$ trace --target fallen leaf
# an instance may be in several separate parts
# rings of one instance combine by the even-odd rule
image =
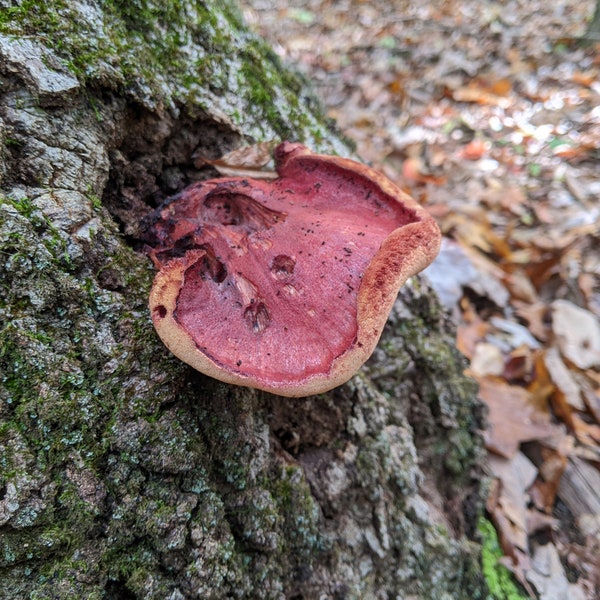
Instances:
[[[445,176],[431,174],[424,161],[417,157],[409,157],[402,163],[402,176],[405,181],[412,184],[423,184],[443,185],[446,181]]]
[[[594,388],[594,377],[598,374],[590,370],[583,373],[572,373],[580,388],[588,413],[592,416],[596,423],[600,425],[600,391],[598,388]]]
[[[555,387],[551,379],[545,364],[543,351],[538,351],[533,354],[534,368],[534,374],[531,382],[527,388],[530,395],[531,404],[539,410],[543,412],[547,412],[552,397],[555,391]]]
[[[527,512],[527,530],[530,536],[531,536],[544,531],[556,529],[560,522],[555,518],[538,510],[529,509]],[[529,489],[529,495],[532,496],[533,487]]]
[[[466,249],[462,244],[447,238],[443,238],[439,255],[424,272],[444,305],[451,310],[455,308],[467,288],[471,289],[481,296],[490,298],[499,306],[505,306],[509,299],[509,295],[500,280],[502,274],[498,267],[484,257]]]
[[[466,247],[477,248],[488,254],[494,254],[500,257],[509,258],[511,254],[511,250],[506,240],[496,233],[487,220],[476,221],[472,216],[455,213],[453,213],[442,223],[442,227],[445,233],[456,239],[461,241]]]
[[[557,300],[552,303],[552,328],[561,352],[565,358],[581,369],[586,369],[592,367],[600,367],[600,324],[597,317],[590,312],[566,300]]]
[[[539,340],[543,342],[548,340],[550,332],[549,319],[550,309],[544,302],[540,301],[530,304],[517,300],[513,300],[513,304],[516,310],[516,314],[527,323],[529,331]]]
[[[459,157],[463,159],[475,161],[481,159],[489,150],[491,146],[490,142],[479,138],[475,138],[461,149],[459,152]]]
[[[594,70],[584,72],[580,71],[575,71],[572,75],[572,81],[577,84],[589,87],[598,81],[598,73],[595,69]]]
[[[561,478],[567,464],[567,457],[559,451],[552,448],[541,446],[539,450],[542,462],[537,465],[540,477],[535,483],[530,491],[532,500],[537,508],[547,514],[552,512]]]
[[[527,512],[528,495],[527,491],[536,479],[538,471],[531,461],[521,452],[516,452],[512,457],[506,458],[491,454],[489,458],[489,464],[492,472],[502,483],[497,503],[511,523],[508,533],[512,544],[526,553],[528,549]]]
[[[194,156],[195,161],[194,166],[200,167],[206,164],[213,166],[222,175],[227,176],[250,177],[261,179],[274,179],[278,176],[273,167],[268,168],[269,163],[272,163],[272,152],[277,143],[273,141],[269,141],[239,148],[232,151],[215,160],[211,160],[199,155]]]
[[[581,442],[581,443],[594,446],[600,443],[600,427],[596,425],[588,423],[581,418],[578,414],[572,414],[572,427],[577,437]]]
[[[488,86],[491,92],[498,96],[508,96],[512,89],[512,84],[510,79],[506,78],[501,78],[488,81]]]
[[[482,80],[472,80],[468,85],[452,90],[452,97],[459,102],[464,102],[475,103],[483,105],[498,106],[508,108],[510,103],[506,96],[510,91],[511,82],[507,81],[508,89],[505,84],[491,85]]]
[[[563,362],[557,347],[551,347],[545,353],[545,363],[549,374],[556,387],[560,391],[571,408],[581,411],[585,410],[585,406],[581,396],[580,389],[574,378],[569,370]]]
[[[510,352],[505,362],[504,370],[502,374],[505,380],[510,383],[525,382],[531,382],[534,372],[533,351],[526,345],[521,345]]]
[[[508,351],[513,350],[519,347],[524,346],[534,349],[540,348],[540,344],[531,334],[528,329],[515,321],[494,316],[490,320],[491,325],[495,328],[496,332],[493,337],[498,340],[498,345],[504,348]]]
[[[583,294],[588,305],[593,301],[594,295],[594,289],[596,286],[596,278],[590,273],[581,273],[578,277],[577,282],[580,289]]]
[[[542,439],[556,433],[558,428],[550,422],[550,414],[537,409],[533,404],[530,393],[524,388],[517,386],[512,386],[500,380],[487,377],[478,379],[480,385],[479,396],[489,408],[488,420],[489,428],[483,433],[488,449],[507,458],[512,456],[517,452],[521,442]]]
[[[536,589],[539,595],[539,600],[587,600],[580,587],[570,584],[563,567],[557,550],[554,544],[549,543],[544,545],[535,545],[532,554],[531,567],[526,574],[527,579]]]
[[[481,342],[476,344],[469,368],[468,372],[475,377],[483,377],[489,375],[494,375],[498,376],[502,374],[504,370],[504,358],[499,348],[493,344],[485,342]]]
[[[504,282],[510,292],[512,297],[528,304],[535,304],[538,300],[537,292],[530,279],[522,269],[518,269],[513,272],[506,275]]]
[[[475,348],[480,341],[483,340],[489,328],[489,324],[485,322],[475,314],[473,318],[465,320],[457,326],[457,339],[456,343],[458,349],[467,359],[471,360],[475,351]]]

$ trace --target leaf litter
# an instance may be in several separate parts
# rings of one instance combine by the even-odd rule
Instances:
[[[476,0],[433,0],[427,3],[348,0],[246,0],[242,4],[247,22],[271,42],[276,52],[313,82],[328,112],[345,134],[356,142],[356,155],[388,176],[417,199],[437,218],[445,237],[440,256],[426,272],[445,306],[458,322],[457,345],[470,362],[468,373],[480,383],[480,398],[490,409],[485,438],[494,482],[486,505],[505,553],[504,561],[532,598],[600,598],[600,45],[582,46],[577,43],[594,11],[594,0],[480,2]],[[213,166],[226,170],[226,160]]]

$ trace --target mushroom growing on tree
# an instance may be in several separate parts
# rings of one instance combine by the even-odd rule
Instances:
[[[152,247],[150,254],[159,271],[153,283],[149,304],[154,325],[162,341],[176,356],[201,372],[228,383],[262,389],[278,395],[296,397],[324,392],[347,381],[372,354],[401,285],[433,260],[439,249],[441,235],[433,217],[380,173],[349,159],[315,154],[300,144],[284,142],[274,150],[278,178],[271,181],[232,177],[199,182],[188,187],[161,206],[153,216],[148,234]]]

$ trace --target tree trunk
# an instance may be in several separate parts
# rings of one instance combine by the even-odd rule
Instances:
[[[192,2],[59,0],[3,8],[0,24],[0,426],[0,598],[116,599],[269,598],[484,598],[486,593],[479,566],[480,546],[472,540],[482,505],[480,411],[472,384],[462,376],[463,363],[454,348],[452,327],[425,283],[417,277],[404,287],[374,358],[348,384],[321,396],[290,400],[223,384],[199,375],[170,355],[155,335],[146,306],[153,270],[138,241],[141,220],[158,201],[210,172],[193,164],[196,156],[214,158],[242,143],[272,139],[297,139],[315,150],[348,153],[348,148],[324,118],[302,79],[283,67],[271,50],[245,29],[234,6],[222,1]]]

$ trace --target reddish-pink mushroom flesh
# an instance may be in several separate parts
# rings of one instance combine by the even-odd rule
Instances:
[[[406,279],[430,263],[439,249],[440,233],[432,218],[423,209],[379,173],[348,159],[313,154],[301,145],[284,142],[275,152],[279,178],[273,181],[227,178],[201,182],[185,189],[158,211],[151,232],[154,246],[151,255],[159,270],[149,299],[153,321],[160,336],[174,354],[197,369],[223,381],[259,388],[281,395],[298,396],[325,391],[348,380],[373,351],[398,290]]]

